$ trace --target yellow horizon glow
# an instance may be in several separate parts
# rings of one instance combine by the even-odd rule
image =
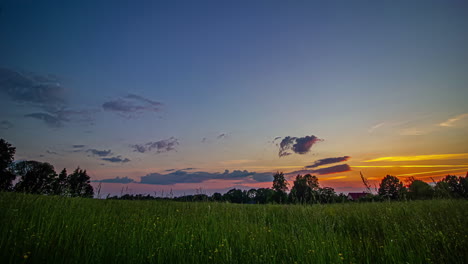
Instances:
[[[446,172],[450,171],[455,172],[464,172],[464,170],[458,169],[452,169],[450,170],[445,170],[429,171],[425,172],[411,173],[396,175],[397,177],[406,176],[417,175],[428,174],[440,172]]]
[[[460,153],[458,154],[438,154],[428,155],[406,156],[398,156],[382,157],[364,161],[365,162],[389,161],[413,161],[434,160],[439,160],[460,159],[468,159],[468,153]]]
[[[425,167],[429,168],[434,167],[434,168],[457,167],[468,168],[468,164],[463,164],[465,165],[365,165],[351,166],[353,169],[353,167],[360,168],[427,168]]]

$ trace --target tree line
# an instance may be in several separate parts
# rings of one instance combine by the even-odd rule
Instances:
[[[85,170],[78,168],[74,170],[70,175],[65,168],[58,174],[56,172],[53,166],[49,163],[30,160],[20,161],[14,162],[14,156],[17,149],[3,139],[0,139],[0,191],[11,191],[36,194],[57,195],[72,197],[83,197],[92,198],[94,194],[94,190],[90,183],[90,178]]]
[[[283,204],[287,203],[296,204],[322,204],[344,202],[349,201],[348,196],[342,193],[337,194],[333,188],[320,186],[318,177],[310,174],[296,176],[291,186],[282,172],[277,172],[273,178],[272,188],[263,188],[246,190],[232,189],[223,194],[217,192],[210,196],[206,194],[185,195],[178,197],[159,197],[148,195],[133,195],[127,194],[119,196],[106,197],[110,199],[139,200],[207,201],[212,201],[238,203],[250,203],[261,204],[274,203]],[[38,194],[57,195],[72,197],[93,197],[94,191],[90,183],[90,178],[85,171],[78,168],[68,175],[65,167],[58,175],[51,164],[45,162],[31,161],[22,161],[14,162],[14,156],[16,149],[3,139],[0,139],[0,190]],[[465,177],[449,175],[431,185],[423,181],[410,177],[405,185],[398,177],[388,175],[381,180],[378,188],[374,194],[367,180],[361,173],[361,178],[367,190],[358,200],[363,201],[410,200],[442,198],[463,198],[468,199],[468,172]]]
[[[203,194],[185,195],[178,197],[162,197],[138,194],[136,195],[126,194],[119,196],[108,197],[108,199],[135,200],[168,200],[188,202],[206,201],[251,204],[266,204],[270,203],[285,204],[322,204],[350,202],[348,196],[342,193],[337,194],[333,188],[329,187],[320,187],[319,180],[316,176],[310,174],[302,175],[297,175],[293,182],[291,190],[289,192],[289,184],[285,178],[283,173],[279,172],[274,175],[272,188],[264,188],[244,190],[234,188],[223,194],[216,192],[211,195]],[[374,195],[365,178],[362,178],[367,190],[357,201],[364,202],[377,201],[419,200],[423,199],[450,198],[463,198],[468,199],[468,174],[464,177],[460,177],[452,175],[448,175],[439,181],[434,183],[433,186],[423,181],[409,178],[406,185],[395,176],[388,175],[382,179]]]

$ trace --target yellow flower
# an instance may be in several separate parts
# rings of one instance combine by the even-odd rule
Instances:
[[[23,257],[25,259],[29,258],[27,257],[29,256],[25,254]]]

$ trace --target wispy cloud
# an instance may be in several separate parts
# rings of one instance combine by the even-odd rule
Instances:
[[[446,127],[452,127],[456,125],[454,124],[463,119],[468,118],[468,113],[464,113],[466,114],[463,114],[450,118],[444,122],[440,123],[439,126]]]
[[[105,157],[111,155],[112,155],[112,151],[110,150],[101,150],[93,149],[89,149],[85,151],[89,153],[90,153],[94,156]]]
[[[108,101],[103,103],[102,106],[104,110],[114,112],[124,117],[129,118],[141,114],[145,112],[160,112],[161,110],[162,103],[134,94],[129,94],[124,97]]]
[[[127,158],[123,158],[120,156],[114,156],[116,157],[102,158],[101,160],[113,163],[126,163],[131,161],[131,160]]]
[[[58,81],[57,77],[50,75],[40,75],[32,73],[26,73],[4,68],[0,68],[0,91],[7,95],[12,100],[19,103],[31,105],[50,110],[57,110],[62,108],[66,105],[65,94],[65,90]]]
[[[458,154],[436,154],[428,155],[406,156],[401,156],[381,157],[364,161],[365,162],[389,161],[393,162],[396,161],[413,161],[434,160],[440,160],[461,159],[468,159],[468,153],[460,153]]]
[[[382,123],[379,123],[375,125],[370,128],[369,128],[368,132],[371,133],[372,133],[377,129],[385,125],[385,122],[380,122]]]
[[[287,175],[302,174],[311,174],[326,175],[331,174],[344,172],[351,171],[351,169],[349,165],[347,164],[340,164],[342,165],[337,165],[329,167],[312,170],[306,170],[308,169],[295,171],[286,174],[289,174]]]
[[[323,139],[320,139],[313,135],[309,136],[301,137],[294,137],[288,136],[282,139],[280,143],[279,144],[279,154],[278,152],[279,157],[282,157],[290,155],[294,153],[299,154],[304,154],[308,153],[313,145],[318,142],[323,141]]]
[[[350,156],[345,156],[341,157],[334,157],[322,159],[315,161],[312,165],[306,166],[304,167],[307,168],[313,168],[325,165],[330,164],[341,162],[349,160]]]
[[[10,122],[6,120],[4,120],[0,122],[0,129],[4,129],[5,130],[9,129],[13,127],[13,124]]]
[[[147,142],[149,143],[131,145],[131,148],[132,146],[134,152],[144,153],[149,151],[156,150],[156,153],[160,153],[172,151],[175,151],[177,146],[179,145],[179,142],[177,138],[173,137],[167,139],[161,140],[154,142]]]

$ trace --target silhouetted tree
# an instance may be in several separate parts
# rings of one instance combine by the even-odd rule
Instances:
[[[274,175],[273,184],[273,189],[278,192],[286,192],[288,189],[288,183],[285,178],[283,173],[282,172],[278,172]]]
[[[20,176],[20,180],[15,186],[15,190],[19,192],[23,192],[37,194],[53,194],[53,183],[57,175],[54,168],[51,164],[45,162],[31,161],[22,161],[17,163],[13,166],[15,174]]]
[[[319,202],[322,203],[333,203],[336,201],[338,197],[333,188],[329,187],[323,187],[325,188],[320,188],[318,192],[319,192]]]
[[[451,196],[453,197],[460,198],[468,198],[468,172],[466,177],[458,177],[454,175],[448,175],[440,181],[447,183],[448,190],[451,192]]]
[[[12,188],[12,184],[16,177],[16,176],[10,169],[10,167],[14,159],[14,155],[16,150],[17,149],[3,139],[0,139],[0,191],[3,190],[11,190]]]
[[[427,183],[420,180],[413,180],[411,184],[409,185],[408,192],[410,198],[413,199],[429,199],[433,198],[434,194],[434,189]]]
[[[215,201],[221,201],[222,199],[222,194],[218,192],[215,192],[212,196],[212,200]]]
[[[235,189],[232,189],[228,191],[228,192],[223,195],[223,199],[232,203],[242,203],[246,201],[248,199],[244,199],[247,197],[246,192],[241,191],[243,190],[233,188]]]
[[[271,189],[267,188],[259,188],[261,189],[257,189],[256,193],[255,202],[260,204],[264,204],[269,203],[273,201],[273,196],[275,193],[275,191]]]
[[[81,197],[92,198],[94,194],[94,191],[90,183],[90,177],[87,175],[86,170],[82,170],[78,167],[72,174],[68,175],[67,179],[68,187],[68,195],[72,197]]]
[[[319,196],[319,188],[320,190],[318,179],[317,177],[310,174],[303,175],[297,175],[290,193],[290,201],[297,203],[309,203],[318,202]]]
[[[65,167],[55,179],[52,184],[53,194],[58,195],[62,195],[66,196],[69,190],[69,187],[67,179],[68,177]]]
[[[396,200],[400,198],[405,189],[402,182],[396,177],[391,175],[387,175],[381,182],[378,190],[378,194],[384,198],[387,199]]]

